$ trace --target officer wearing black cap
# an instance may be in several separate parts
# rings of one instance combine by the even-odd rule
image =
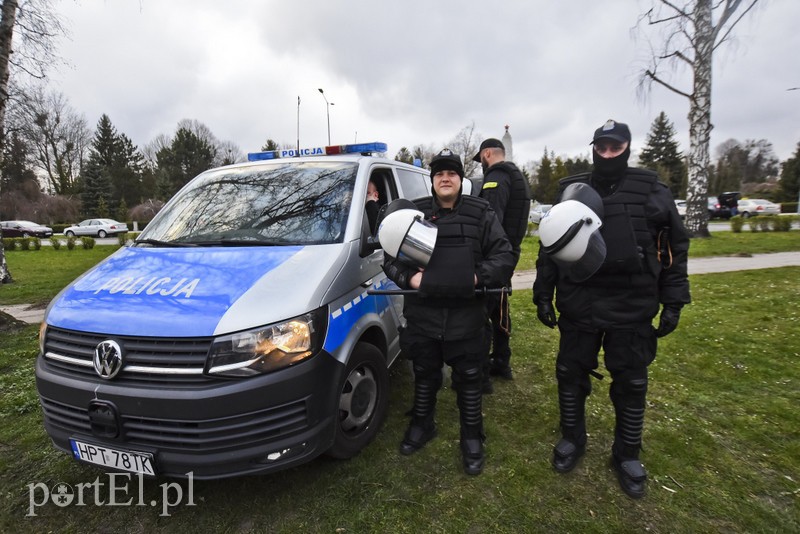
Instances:
[[[531,200],[529,184],[519,169],[513,162],[505,161],[505,147],[499,139],[490,138],[483,141],[473,160],[481,163],[484,177],[480,197],[486,199],[493,208],[511,243],[514,256],[514,267],[519,259],[521,251],[520,245],[526,233]],[[491,344],[491,352],[487,360],[486,373],[509,380],[514,379],[510,363],[511,351],[509,343],[512,325],[507,294],[489,297],[490,332],[487,336]],[[484,389],[491,391],[491,384],[486,376]],[[511,286],[510,277],[505,285]]]
[[[561,436],[553,451],[552,464],[555,470],[562,473],[571,471],[585,451],[587,436],[584,415],[585,400],[591,391],[590,375],[597,375],[599,349],[603,348],[605,365],[611,376],[610,397],[615,410],[616,423],[611,462],[623,491],[632,498],[640,498],[645,495],[647,474],[639,458],[641,447],[648,380],[648,366],[656,356],[657,339],[670,333],[677,327],[682,307],[690,302],[687,263],[689,240],[669,190],[653,172],[629,167],[631,133],[627,125],[611,119],[595,131],[593,139],[593,171],[560,180],[559,199],[570,184],[587,184],[596,190],[602,199],[602,226],[600,230],[606,248],[604,261],[587,276],[586,269],[566,269],[540,248],[533,294],[539,320],[551,329],[557,325],[561,335],[556,365]],[[558,319],[552,305],[554,293],[559,314]],[[661,309],[657,329],[651,324]]]
[[[414,375],[414,405],[411,411],[411,420],[400,446],[400,452],[406,456],[415,453],[436,435],[434,416],[437,393],[442,384],[442,365],[447,362],[460,385],[456,397],[460,415],[461,443],[463,467],[467,474],[476,475],[482,472],[484,462],[481,377],[483,358],[483,329],[487,320],[485,299],[476,295],[476,288],[500,288],[510,277],[514,262],[511,246],[491,207],[485,200],[471,196],[462,196],[463,167],[460,157],[445,148],[431,160],[432,196],[415,200],[416,208],[423,213],[425,219],[437,227],[436,242],[427,267],[423,270],[385,254],[384,271],[401,289],[418,289],[418,294],[404,297],[404,310],[407,326],[400,334],[401,347],[405,355],[412,360]]]

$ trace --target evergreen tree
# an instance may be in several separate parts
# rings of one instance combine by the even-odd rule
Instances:
[[[590,172],[592,168],[592,164],[587,157],[583,156],[584,157],[579,156],[574,159],[569,158],[564,162],[567,172],[567,176],[570,176],[586,172]]]
[[[783,163],[780,179],[781,200],[787,202],[797,202],[800,195],[800,141],[797,145],[794,155]],[[798,205],[797,213],[800,213],[800,205]]]
[[[278,144],[274,140],[270,139],[267,139],[266,143],[261,147],[261,151],[272,151],[277,150],[280,148]]]
[[[110,216],[109,209],[108,205],[104,197],[100,197],[98,201],[96,210],[97,214],[96,217],[101,218],[107,218]]]
[[[413,157],[410,151],[406,147],[402,147],[396,155],[394,159],[397,161],[404,162],[409,164],[413,164]]]
[[[535,200],[541,203],[552,204],[555,200],[558,188],[558,179],[555,174],[554,161],[554,156],[551,152],[549,156],[545,146],[543,157],[536,170],[535,177],[535,182],[532,193]]]
[[[6,193],[12,190],[17,190],[22,188],[26,182],[37,182],[36,174],[33,170],[31,163],[31,153],[30,148],[26,141],[14,132],[6,138],[3,148],[3,155],[0,161],[0,193]]]
[[[129,210],[124,198],[122,198],[117,209],[116,216],[116,221],[124,222],[128,220],[128,212]]]
[[[156,155],[158,167],[158,187],[163,199],[169,198],[191,179],[202,172],[212,167],[216,154],[216,148],[207,141],[185,128],[179,128],[170,146],[160,149]]]
[[[658,172],[662,181],[668,185],[674,197],[683,198],[681,187],[686,173],[686,167],[681,154],[678,150],[678,143],[674,139],[676,133],[674,127],[663,111],[654,120],[647,138],[645,147],[642,151],[639,158],[639,166]]]
[[[106,202],[110,209],[122,202],[135,204],[142,200],[142,176],[144,169],[144,158],[137,148],[126,135],[118,133],[107,115],[103,114],[98,122],[90,153],[90,160],[101,169],[84,176],[84,186],[91,184],[92,189],[96,190],[98,186],[91,182],[96,182],[97,176],[102,175],[107,182],[110,188],[106,196],[105,191],[105,182],[100,184]],[[89,202],[93,208],[97,201],[96,193],[89,193]],[[87,199],[85,190],[82,198]]]
[[[92,152],[85,166],[81,181],[82,185],[81,198],[81,208],[82,214],[86,217],[101,217],[98,212],[101,202],[107,209],[111,201],[111,181],[108,172],[107,167],[102,164],[98,153]]]

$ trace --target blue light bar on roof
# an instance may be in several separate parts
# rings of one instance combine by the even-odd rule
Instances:
[[[248,153],[248,161],[255,161],[285,158],[311,156],[318,156],[344,154],[363,154],[386,153],[388,144],[380,142],[372,142],[370,143],[365,143],[345,145],[339,145],[298,149],[284,149],[272,151]]]

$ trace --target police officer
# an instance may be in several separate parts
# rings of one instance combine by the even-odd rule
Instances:
[[[653,172],[628,167],[631,136],[628,125],[610,120],[593,133],[593,171],[566,178],[560,182],[559,198],[569,184],[584,183],[594,188],[602,199],[603,217],[600,232],[605,242],[605,259],[593,275],[579,276],[560,266],[540,248],[533,294],[539,320],[550,328],[559,326],[560,344],[556,362],[561,438],[555,446],[552,459],[554,470],[563,473],[571,471],[585,451],[586,435],[584,416],[585,399],[591,392],[590,374],[597,376],[598,352],[603,347],[605,365],[611,376],[610,397],[615,410],[616,423],[611,462],[623,491],[633,499],[645,495],[647,474],[639,459],[642,437],[648,377],[647,367],[656,357],[657,338],[670,334],[677,326],[682,307],[690,301],[687,267],[689,240],[669,190]],[[554,291],[559,315],[557,320],[552,303]],[[660,308],[660,316],[657,329],[651,325]]]
[[[482,374],[484,327],[487,319],[485,300],[476,294],[476,288],[500,288],[510,277],[514,262],[511,246],[492,209],[486,201],[477,197],[462,195],[463,166],[460,157],[445,148],[431,160],[432,196],[413,201],[425,219],[437,227],[436,243],[427,267],[423,270],[386,255],[383,271],[402,289],[419,289],[418,295],[405,296],[404,310],[407,326],[400,334],[401,349],[413,361],[414,383],[414,405],[411,411],[411,421],[400,446],[401,455],[411,455],[436,436],[434,416],[437,393],[442,384],[442,362],[449,364],[460,385],[457,396],[460,418],[462,459],[464,471],[471,475],[481,474],[484,463],[481,378]]]
[[[481,163],[484,179],[480,197],[486,199],[492,207],[511,243],[515,266],[519,259],[521,250],[520,245],[526,233],[531,200],[529,184],[519,169],[513,162],[505,161],[505,147],[499,139],[490,138],[483,141],[473,160]],[[514,379],[510,364],[511,350],[509,344],[509,339],[511,332],[511,319],[508,299],[506,293],[488,298],[489,305],[491,352],[488,361],[488,374],[510,380]],[[487,378],[485,389],[491,390],[491,385]],[[511,287],[510,276],[505,285]]]

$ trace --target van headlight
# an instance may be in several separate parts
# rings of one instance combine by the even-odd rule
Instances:
[[[286,321],[267,326],[218,337],[211,345],[204,372],[211,375],[233,377],[247,377],[272,372],[298,363],[312,357],[320,351],[327,322],[327,311],[323,308]]]

